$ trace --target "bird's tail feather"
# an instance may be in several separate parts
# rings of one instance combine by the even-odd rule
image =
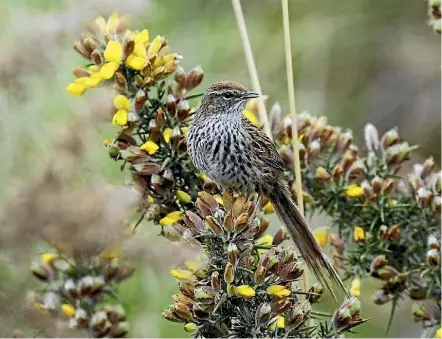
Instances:
[[[309,268],[323,285],[328,288],[336,301],[336,297],[333,292],[331,284],[324,274],[324,270],[328,273],[332,280],[345,292],[348,297],[350,296],[338,274],[325,255],[316,240],[305,219],[301,214],[298,208],[292,198],[290,193],[287,188],[278,185],[267,194],[273,205],[275,210],[281,221],[285,226],[298,248],[305,262]]]

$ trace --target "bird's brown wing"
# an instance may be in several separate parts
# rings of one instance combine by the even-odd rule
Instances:
[[[243,126],[250,135],[250,140],[253,151],[259,158],[262,161],[271,168],[279,172],[284,172],[284,165],[274,143],[267,136],[264,132],[250,122],[247,118],[243,116],[241,122]]]

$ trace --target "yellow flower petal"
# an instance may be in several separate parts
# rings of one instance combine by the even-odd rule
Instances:
[[[196,261],[191,260],[187,260],[185,263],[185,265],[189,271],[193,272],[194,273],[200,269],[201,264]]]
[[[149,31],[146,29],[143,30],[135,35],[134,39],[135,43],[139,43],[146,44],[149,40]]]
[[[191,202],[192,199],[190,195],[187,193],[181,190],[177,190],[176,195],[176,196],[180,202],[184,203],[188,203]]]
[[[159,147],[156,143],[150,140],[144,143],[144,144],[140,146],[140,149],[144,150],[149,154],[151,155],[156,153],[158,151]]]
[[[120,63],[122,59],[123,53],[123,51],[122,46],[120,42],[115,40],[110,40],[108,43],[104,52],[104,59],[109,62],[111,62]]]
[[[275,296],[279,297],[280,298],[286,297],[290,295],[291,295],[291,291],[289,289],[285,289],[275,294]]]
[[[33,307],[42,313],[47,313],[47,309],[46,309],[44,304],[40,302],[35,302],[31,305],[33,305]]]
[[[360,280],[357,278],[355,278],[351,283],[350,293],[352,296],[359,297],[361,292],[360,291]]]
[[[100,83],[102,79],[101,78],[100,76],[91,77],[93,76],[89,77],[85,80],[84,85],[87,88],[97,87]]]
[[[119,64],[114,62],[110,62],[106,63],[100,68],[99,73],[102,77],[104,79],[108,79],[112,78],[116,71],[119,67]]]
[[[218,204],[222,205],[224,204],[223,199],[220,195],[215,195],[214,197]]]
[[[272,285],[267,288],[267,294],[271,295],[275,295],[280,292],[287,288],[284,287],[286,286],[280,285]]]
[[[263,208],[264,213],[266,214],[270,214],[274,212],[274,208],[272,204],[269,201]]]
[[[389,205],[392,206],[396,206],[398,203],[399,202],[395,199],[391,199]]]
[[[169,143],[171,134],[172,133],[172,129],[170,128],[165,128],[163,134],[164,139],[166,143]]]
[[[181,130],[184,136],[188,136],[187,135],[189,132],[189,128],[187,127],[182,127]]]
[[[84,84],[75,83],[71,83],[66,87],[66,91],[72,95],[73,96],[79,96],[83,94],[86,90],[86,88],[84,85]]]
[[[130,67],[136,70],[141,70],[143,69],[146,62],[146,61],[144,58],[136,56],[137,55],[132,54],[130,55],[129,55],[126,61],[126,64]]]
[[[75,308],[72,305],[68,304],[63,304],[62,306],[62,310],[65,315],[71,318],[75,316],[76,312]]]
[[[126,110],[122,109],[119,109],[114,115],[112,121],[112,123],[116,125],[123,126],[127,125],[128,118],[128,114]]]
[[[189,333],[193,333],[197,331],[198,328],[196,324],[192,322],[190,323],[186,323],[184,326],[185,331]]]
[[[254,289],[248,285],[242,285],[234,288],[235,295],[245,298],[251,298],[255,296],[255,294],[256,294]]]
[[[180,211],[175,211],[168,214],[163,218],[160,220],[160,224],[163,225],[169,225],[173,224],[182,219],[182,212]]]
[[[365,239],[365,232],[363,228],[359,226],[355,226],[353,232],[353,237],[355,241],[361,241]]]
[[[89,77],[80,77],[76,79],[75,79],[73,83],[78,84],[84,84],[85,82],[88,78]]]
[[[49,264],[50,264],[59,257],[57,253],[53,253],[47,252],[41,255],[41,260],[46,263]]]
[[[122,109],[129,110],[130,108],[130,103],[127,97],[123,95],[118,95],[114,97],[113,102],[115,108],[118,109]]]
[[[146,200],[147,200],[148,203],[153,204],[154,202],[154,198],[153,197],[149,195]]]
[[[109,18],[107,24],[107,28],[108,30],[111,34],[114,33],[119,22],[119,14],[118,12],[114,12]]]
[[[100,69],[99,68],[97,65],[91,65],[87,67],[89,71],[96,72]]]
[[[279,316],[279,317],[276,324],[278,325],[276,326],[280,329],[283,329],[285,326],[285,318],[281,316]]]
[[[193,278],[191,277],[194,277],[193,273],[187,270],[179,269],[174,269],[170,272],[172,276],[179,280],[188,280]]]
[[[269,234],[267,234],[263,236],[256,240],[256,245],[272,245],[273,241],[273,236]]]
[[[150,44],[148,48],[147,55],[147,56],[149,60],[152,55],[158,54],[159,51],[163,43],[164,39],[164,38],[158,35],[157,35]]]
[[[436,331],[435,338],[442,338],[442,328],[440,328]]]
[[[327,246],[329,233],[329,228],[327,227],[321,227],[314,230],[313,233],[318,243],[321,247],[321,248],[325,248]]]
[[[95,20],[95,22],[102,32],[104,32],[106,29],[106,21],[103,16],[98,16]]]
[[[146,60],[147,56],[146,48],[145,47],[143,43],[135,43],[134,47],[133,54],[135,54],[135,56],[143,58],[143,60]]]
[[[198,174],[198,177],[202,180],[206,180],[207,179],[207,175],[201,172]]]
[[[361,197],[364,193],[364,191],[360,186],[353,184],[349,186],[348,186],[345,191],[345,195],[351,198],[356,198]]]
[[[243,114],[246,118],[250,120],[250,122],[256,126],[260,125],[258,120],[254,113],[248,110],[244,110],[243,113]]]

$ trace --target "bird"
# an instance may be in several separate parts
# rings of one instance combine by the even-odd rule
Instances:
[[[238,192],[250,195],[255,193],[259,194],[255,206],[259,205],[263,196],[267,197],[273,206],[278,217],[289,233],[308,267],[321,283],[326,286],[336,300],[332,287],[325,274],[350,296],[338,274],[325,255],[316,240],[307,222],[299,210],[290,193],[282,160],[273,141],[259,128],[253,124],[242,114],[249,99],[259,97],[258,93],[248,90],[242,85],[233,81],[224,80],[213,83],[203,94],[200,105],[193,116],[188,135],[188,152],[195,167],[214,181],[223,189],[231,188]]]

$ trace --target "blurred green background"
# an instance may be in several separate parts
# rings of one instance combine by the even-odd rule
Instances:
[[[128,0],[122,1],[92,0],[70,1],[50,0],[3,0],[0,6],[1,50],[0,94],[1,110],[0,123],[3,161],[0,167],[0,186],[5,188],[1,198],[5,198],[9,183],[31,175],[42,154],[50,151],[58,126],[86,107],[88,98],[94,95],[93,91],[80,98],[70,98],[65,91],[66,85],[72,80],[71,69],[83,62],[70,47],[86,23],[98,14],[107,15],[117,10],[122,14],[131,13],[133,29],[148,28],[152,37],[158,34],[166,36],[172,51],[183,55],[182,65],[186,70],[200,64],[206,72],[201,91],[215,80],[229,79],[241,82],[247,86],[251,84],[231,3],[227,0]],[[416,162],[432,154],[439,165],[441,148],[440,127],[441,120],[440,81],[440,38],[427,25],[427,1],[407,0],[374,1],[370,0],[289,0],[297,112],[306,110],[315,115],[326,115],[331,124],[353,129],[357,140],[363,142],[363,125],[368,122],[375,124],[381,133],[397,125],[401,136],[411,144],[418,144],[422,146],[415,156]],[[269,104],[278,101],[287,113],[288,104],[280,0],[242,0],[243,9],[263,92],[269,96]],[[133,336],[166,337],[186,337],[181,325],[165,321],[159,313],[172,302],[171,295],[177,291],[177,286],[166,270],[154,270],[140,263],[136,276],[122,286],[121,296],[130,313]],[[97,131],[84,167],[114,183],[123,183],[123,178],[116,163],[110,160],[102,147],[102,138],[113,136],[114,128],[103,124]],[[370,299],[377,281],[364,281],[362,286],[363,316],[376,318],[358,329],[350,337],[382,337],[390,306],[374,306]],[[421,329],[412,322],[409,304],[404,300],[400,304],[390,337],[417,337]],[[29,277],[21,269],[21,273],[0,275],[1,284],[23,284]],[[143,224],[140,232],[157,232],[152,225]],[[324,225],[327,221],[319,216],[313,227]],[[3,327],[0,331],[5,335],[12,329]],[[323,307],[332,306],[330,299]]]

